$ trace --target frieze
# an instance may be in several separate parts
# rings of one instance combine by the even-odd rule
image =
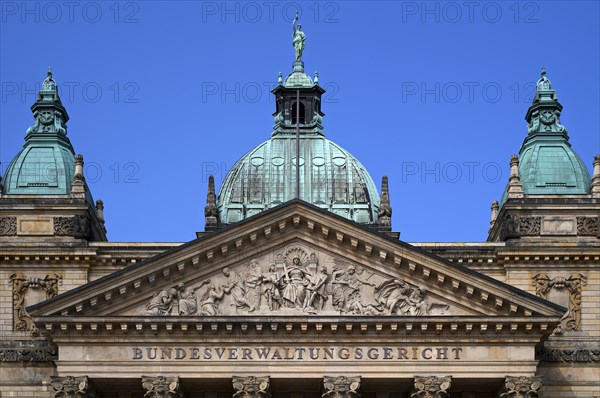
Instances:
[[[577,235],[584,236],[599,236],[599,222],[600,222],[598,217],[577,217]]]
[[[0,217],[0,236],[12,236],[16,235],[17,231],[17,218],[15,217]]]
[[[536,359],[541,361],[550,362],[600,362],[600,349],[551,349],[545,347],[537,351]]]
[[[520,236],[535,236],[540,235],[541,225],[541,217],[518,217],[518,222],[519,228],[518,226]]]
[[[57,360],[57,354],[55,348],[51,346],[46,342],[40,343],[33,342],[27,341],[29,342],[22,342],[16,346],[18,342],[15,342],[13,346],[4,347],[0,347],[0,362],[45,362]]]
[[[22,273],[15,273],[10,276],[10,283],[12,284],[13,302],[13,329],[19,331],[28,331],[37,336],[40,332],[34,324],[32,319],[25,309],[25,297],[26,293],[29,288],[38,289],[43,289],[46,294],[46,299],[50,299],[58,294],[58,286],[61,276],[53,273],[46,275],[43,279],[38,277],[32,277],[28,278]]]
[[[204,280],[186,285],[181,283],[154,293],[138,313],[144,316],[214,316],[247,314],[282,315],[372,315],[405,316],[438,315],[445,314],[450,306],[429,299],[426,288],[413,285],[400,278],[391,278],[371,272],[344,259],[315,254],[299,246],[290,246],[273,255],[255,258],[240,266],[223,268],[220,273]]]
[[[73,225],[74,227],[73,217],[54,217],[53,223],[54,229],[54,235],[59,236],[73,236]]]
[[[560,324],[552,333],[556,335],[560,335],[567,331],[578,331],[581,327],[581,294],[582,288],[587,282],[586,277],[580,274],[572,275],[566,277],[560,276],[551,278],[545,273],[538,273],[532,279],[532,284],[536,290],[536,294],[540,297],[547,299],[549,293],[553,288],[560,291],[567,290],[569,302],[568,310],[562,318]]]

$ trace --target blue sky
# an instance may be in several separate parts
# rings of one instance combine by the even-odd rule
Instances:
[[[527,131],[524,116],[531,101],[540,69],[544,65],[564,107],[561,120],[569,132],[573,147],[591,170],[593,157],[600,152],[600,10],[598,1],[482,1],[464,2],[268,1],[224,2],[162,1],[30,2],[1,0],[0,5],[0,165],[2,173],[23,144],[25,132],[33,120],[29,109],[50,65],[62,90],[62,100],[70,115],[69,136],[77,152],[85,155],[86,177],[95,199],[104,199],[109,241],[189,241],[203,228],[208,173],[215,174],[217,189],[234,162],[250,149],[270,137],[275,105],[269,91],[276,83],[278,71],[288,74],[295,54],[291,45],[291,21],[298,7],[307,41],[303,57],[307,71],[318,70],[321,85],[327,90],[323,103],[325,134],[363,162],[379,188],[382,174],[389,175],[394,227],[405,241],[481,241],[486,240],[492,199],[500,199],[508,178],[509,156],[518,151]]]

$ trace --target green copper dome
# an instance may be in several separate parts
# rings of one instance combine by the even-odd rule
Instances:
[[[567,130],[560,122],[560,115],[563,107],[558,101],[556,92],[553,88],[543,68],[541,76],[536,85],[536,93],[534,100],[525,117],[528,123],[528,134],[519,152],[519,175],[524,195],[552,195],[561,194],[574,195],[590,193],[591,180],[587,167],[581,159],[573,150],[570,145]],[[505,191],[502,201],[504,203],[507,196],[507,191]]]
[[[372,179],[360,162],[349,153],[320,134],[307,135],[303,134],[300,140],[300,199],[362,224],[375,224],[377,220],[380,199]],[[280,134],[273,137],[250,151],[239,160],[228,173],[220,190],[217,201],[219,221],[222,225],[231,224],[295,198],[296,194],[296,141],[294,136]]]
[[[75,157],[73,148],[67,136],[67,129],[66,124],[69,118],[67,113],[61,102],[58,92],[58,88],[50,69],[35,102],[31,107],[35,121],[33,126],[28,129],[23,148],[12,161],[7,170],[4,179],[4,194],[19,194],[64,195],[70,193],[75,169]]]
[[[377,226],[380,199],[372,179],[360,162],[344,149],[324,137],[322,120],[324,115],[321,109],[321,96],[325,91],[318,83],[318,75],[316,71],[314,81],[305,73],[302,58],[306,36],[296,24],[297,16],[293,24],[294,28],[293,43],[296,57],[292,65],[292,73],[283,80],[280,71],[277,85],[272,92],[276,96],[272,137],[245,154],[233,167],[226,176],[215,203],[214,198],[214,187],[211,180],[205,213],[207,230],[234,223],[290,200],[298,198],[341,216],[362,224]]]

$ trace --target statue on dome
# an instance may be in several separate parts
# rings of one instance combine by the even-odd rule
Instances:
[[[301,31],[301,27],[300,23],[296,28],[296,23],[298,20],[298,11],[296,11],[296,15],[292,23],[293,27],[293,39],[292,43],[295,49],[296,61],[297,62],[301,61],[302,54],[305,47],[306,35]]]

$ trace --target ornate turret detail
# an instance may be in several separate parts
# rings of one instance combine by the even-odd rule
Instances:
[[[217,215],[216,194],[215,189],[214,178],[211,174],[209,177],[207,198],[204,213],[205,211],[205,231],[209,231],[217,229]]]
[[[536,92],[533,103],[526,116],[528,124],[528,135],[540,133],[558,133],[567,134],[566,128],[560,124],[560,115],[562,110],[562,106],[558,101],[557,95],[556,91],[552,90],[551,81],[547,78],[545,68],[542,68],[540,79],[536,82]]]
[[[529,195],[590,194],[590,177],[586,165],[573,150],[570,145],[567,130],[560,122],[560,117],[563,107],[558,101],[558,96],[547,76],[546,71],[542,68],[541,76],[536,85],[536,93],[532,104],[527,111],[525,118],[528,124],[528,133],[520,149],[515,173],[514,161],[511,159],[511,173],[509,183],[500,204],[501,209],[508,197],[520,197]],[[517,177],[519,178],[521,187],[518,186]]]
[[[49,68],[41,89],[38,93],[36,101],[31,107],[34,119],[34,124],[28,128],[23,149],[12,161],[5,174],[5,194],[70,194],[75,170],[75,157],[73,148],[67,136],[67,129],[66,124],[69,118],[66,110],[63,106],[58,93],[58,87]]]
[[[57,133],[66,135],[67,131],[66,123],[70,119],[65,109],[63,106],[58,93],[58,87],[56,81],[53,79],[51,69],[48,67],[47,77],[42,84],[42,88],[38,93],[36,102],[32,107],[34,119],[34,124],[27,130],[27,134],[36,133]]]
[[[23,148],[14,158],[6,171],[4,179],[4,188],[0,198],[0,213],[5,209],[14,214],[16,205],[18,215],[34,221],[26,228],[17,222],[16,228],[8,229],[1,240],[35,240],[37,236],[54,237],[61,240],[81,240],[106,241],[102,201],[95,203],[85,179],[83,155],[76,155],[67,134],[67,123],[69,116],[60,99],[57,83],[49,69],[35,102],[31,107],[35,123],[27,129]]]
[[[271,138],[248,152],[233,166],[223,181],[216,201],[217,215],[207,213],[207,224],[211,219],[217,224],[206,225],[206,231],[231,224],[293,199],[297,198],[374,229],[379,229],[378,209],[380,201],[378,192],[369,174],[356,158],[339,146],[324,137],[323,114],[321,109],[322,95],[326,92],[319,84],[319,75],[315,71],[314,80],[306,73],[302,59],[306,37],[295,19],[293,25],[293,44],[296,56],[292,64],[292,72],[285,78],[279,73],[277,86],[271,91],[275,97],[276,108],[273,114],[274,124]],[[207,202],[206,212],[212,209],[212,202]],[[381,222],[390,222],[385,214]],[[383,226],[389,230],[390,226]]]
[[[380,203],[379,212],[378,223],[380,231],[391,231],[391,224],[392,210],[390,202],[388,183],[388,179],[387,175],[382,177],[381,194],[381,199]]]

